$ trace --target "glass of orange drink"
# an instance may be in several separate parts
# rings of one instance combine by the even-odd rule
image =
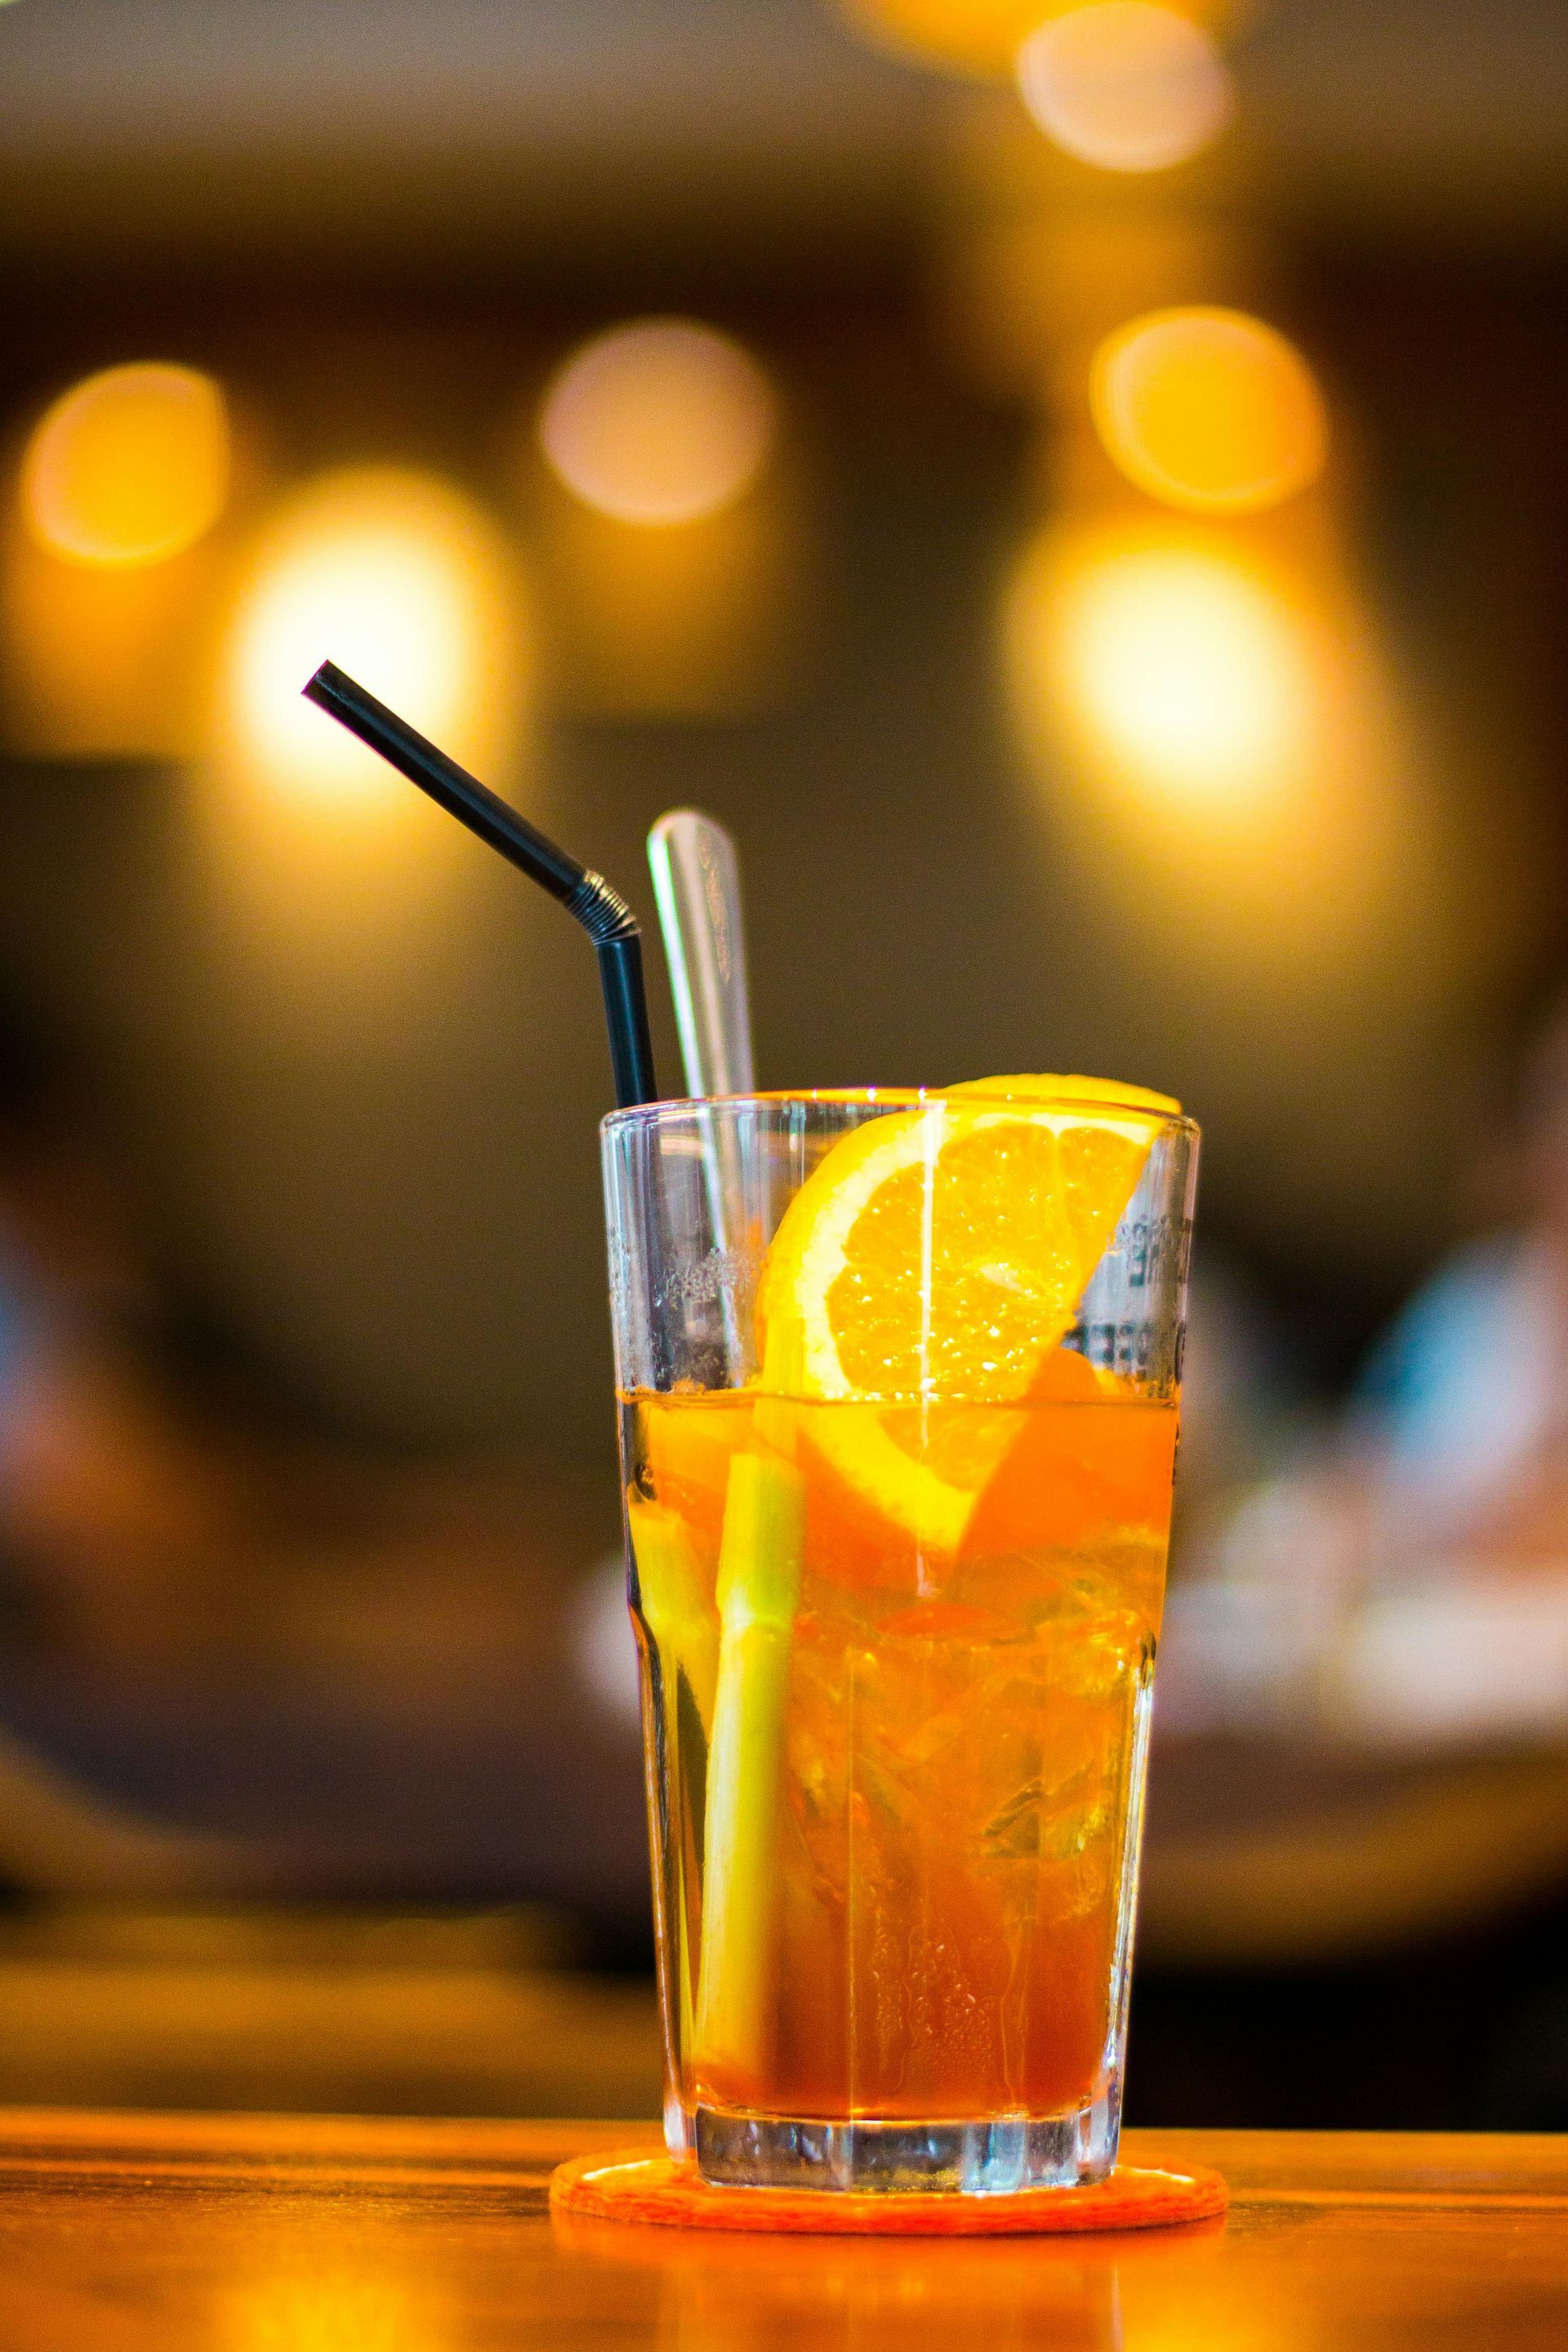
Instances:
[[[713,2182],[841,2190],[1001,2192],[1097,2180],[1116,2159],[1147,1728],[1167,1549],[1197,1130],[1169,1097],[1106,1081],[1036,1076],[918,1091],[869,1090],[652,1104],[605,1122],[605,1161],[631,1606],[640,1653],[670,2144]]]

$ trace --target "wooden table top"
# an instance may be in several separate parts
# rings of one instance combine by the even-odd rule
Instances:
[[[1126,2152],[1139,2161],[1204,2159],[1226,2171],[1236,2199],[1228,2222],[1117,2239],[947,2242],[721,2239],[552,2221],[545,2204],[549,2170],[564,2155],[648,2140],[646,2126],[158,2115],[0,2110],[0,2346],[4,2352],[490,2352],[516,2346],[657,2347],[658,2352],[902,2352],[973,2343],[991,2352],[1037,2345],[1053,2352],[1559,2352],[1568,2338],[1568,2138],[1133,2132]]]

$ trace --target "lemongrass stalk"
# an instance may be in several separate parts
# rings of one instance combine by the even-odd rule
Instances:
[[[766,1446],[734,1456],[730,1471],[718,1580],[721,1639],[707,1782],[702,1931],[696,2027],[697,2062],[702,2074],[729,2086],[758,2084],[768,2062],[778,1894],[777,1827],[791,1652],[802,1569],[805,1482],[793,1463]]]
[[[642,1618],[658,1659],[663,1714],[662,1739],[672,1783],[673,1812],[669,1827],[677,1853],[674,1891],[680,2052],[689,2056],[693,2046],[696,1998],[691,1956],[696,1947],[700,1891],[689,1880],[695,1858],[688,1855],[682,1825],[696,1786],[692,1765],[683,1756],[679,1691],[682,1681],[689,1691],[705,1744],[710,1738],[719,1654],[719,1631],[711,1588],[705,1578],[689,1528],[678,1512],[632,1495],[628,1498],[628,1516]],[[655,1816],[655,1851],[661,1834]]]
[[[628,1510],[642,1614],[661,1657],[670,1707],[674,1708],[677,1675],[685,1676],[706,1737],[711,1737],[720,1639],[711,1598],[688,1524],[679,1514],[666,1507],[632,1497]]]

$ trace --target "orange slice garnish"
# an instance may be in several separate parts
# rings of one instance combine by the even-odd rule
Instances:
[[[974,1416],[959,1462],[931,1447],[920,1408],[941,1402],[1021,1407],[1075,1319],[1084,1290],[1136,1188],[1159,1126],[1179,1108],[1169,1098],[1102,1080],[1042,1077],[976,1081],[917,1109],[870,1121],[833,1147],[792,1202],[773,1239],[765,1280],[764,1390],[808,1401],[885,1408],[810,1415],[809,1441],[878,1517],[933,1553],[956,1552],[980,1493],[1023,1424],[1017,1412]]]

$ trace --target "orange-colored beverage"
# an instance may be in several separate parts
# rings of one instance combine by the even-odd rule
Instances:
[[[1176,1418],[1174,1404],[1058,1349],[1026,1402],[908,1405],[784,1399],[752,1389],[623,1397],[635,1602],[647,1681],[650,1782],[668,2035],[682,2104],[729,2114],[922,2121],[1071,2114],[1103,2097],[1120,2043],[1118,1940],[1129,1934],[1150,1681],[1163,1585]],[[858,1466],[894,1457],[952,1504],[924,1506],[926,1535],[870,1503]],[[717,1719],[745,1723],[744,1747],[715,1734]]]
[[[658,1946],[668,2044],[667,2142],[715,2184],[877,2192],[1005,2193],[1102,2179],[1116,2161],[1148,1706],[1165,1564],[1197,1134],[1170,1097],[1099,1079],[1020,1076],[920,1095],[782,1096],[654,1106],[607,1122],[605,1167],[632,1601],[641,1645]]]

